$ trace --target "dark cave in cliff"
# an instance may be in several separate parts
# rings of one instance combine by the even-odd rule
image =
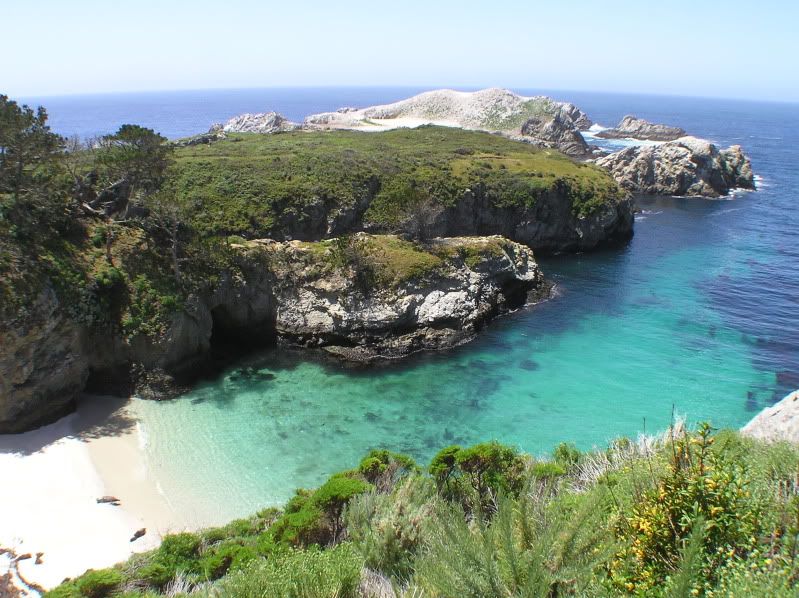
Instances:
[[[244,322],[239,318],[234,317],[225,306],[219,306],[211,310],[212,322],[212,330],[210,340],[211,357],[215,360],[228,361],[249,353],[255,350],[274,346],[276,339],[276,334],[274,322],[270,320],[262,321],[253,321],[247,317]]]

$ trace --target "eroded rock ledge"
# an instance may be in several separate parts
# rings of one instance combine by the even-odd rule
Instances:
[[[68,412],[88,381],[97,391],[133,393],[164,399],[181,390],[180,377],[202,367],[212,351],[213,338],[225,337],[264,345],[278,343],[324,349],[346,359],[362,361],[402,357],[417,351],[443,349],[468,341],[489,319],[547,294],[548,288],[530,249],[501,237],[440,238],[421,245],[394,236],[361,234],[319,242],[255,240],[234,247],[239,253],[240,268],[236,273],[224,272],[215,288],[190,296],[181,310],[174,313],[166,333],[156,340],[85,328],[68,317],[51,288],[44,289],[23,323],[4,323],[0,331],[0,433],[21,432],[54,420]]]

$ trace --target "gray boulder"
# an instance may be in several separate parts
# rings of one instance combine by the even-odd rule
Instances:
[[[754,180],[750,160],[737,145],[722,150],[709,141],[691,137],[685,137],[655,146],[643,146],[630,147],[597,160],[597,165],[608,170],[622,187],[633,193],[659,195],[718,197],[728,194],[734,188],[754,189]]]
[[[574,122],[558,113],[553,116],[536,116],[529,119],[522,125],[520,139],[541,147],[556,149],[572,157],[584,157],[590,153],[590,148]]]

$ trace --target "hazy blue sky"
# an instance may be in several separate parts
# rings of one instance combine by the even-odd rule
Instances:
[[[799,19],[799,4],[793,0],[589,1],[492,0],[487,2],[438,0],[362,1],[298,0],[279,2],[243,0],[0,0],[5,57],[0,62],[0,93],[22,96],[90,92],[243,87],[342,85],[503,86],[507,87],[641,92],[707,96],[799,100],[799,47],[796,30]]]

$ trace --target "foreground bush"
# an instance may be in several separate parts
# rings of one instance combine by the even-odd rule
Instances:
[[[47,594],[62,598],[182,596],[442,598],[644,596],[683,598],[687,596],[738,597],[799,596],[799,448],[784,444],[766,445],[727,431],[714,435],[707,425],[691,433],[679,427],[657,438],[615,440],[607,450],[582,453],[570,444],[557,447],[551,459],[536,460],[495,442],[440,450],[425,474],[409,458],[386,451],[371,451],[355,469],[336,474],[316,490],[299,490],[282,511],[271,509],[215,529],[165,537],[161,547],[113,569],[90,571]]]
[[[314,549],[303,551],[290,550],[275,554],[272,558],[251,564],[249,567],[228,576],[216,586],[200,593],[208,598],[277,598],[354,598],[357,594],[357,588],[360,580],[362,561],[355,550],[348,544],[342,544],[334,548],[324,551]]]

